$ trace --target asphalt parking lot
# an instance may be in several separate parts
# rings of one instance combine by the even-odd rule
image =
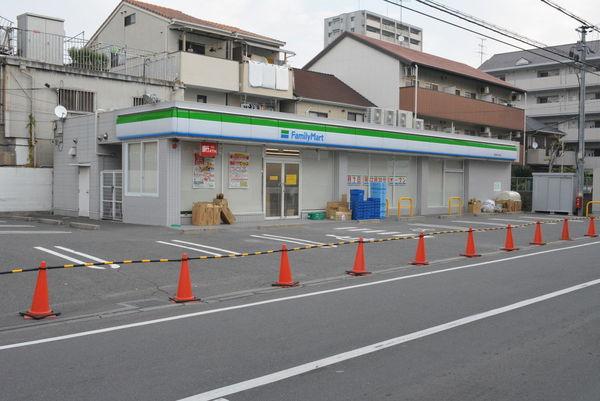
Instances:
[[[563,216],[519,214],[497,214],[488,216],[427,217],[400,221],[322,222],[284,226],[260,227],[244,225],[188,233],[164,227],[150,227],[101,222],[98,231],[2,218],[0,222],[0,237],[3,244],[0,256],[0,272],[20,267],[35,267],[44,259],[50,266],[88,262],[116,261],[110,265],[51,270],[48,275],[52,307],[63,313],[61,319],[131,312],[169,306],[168,296],[175,292],[179,263],[121,264],[116,262],[128,259],[179,258],[184,251],[191,256],[225,256],[280,248],[284,243],[290,248],[363,238],[368,240],[411,237],[421,232],[426,233],[427,255],[432,267],[457,259],[464,250],[466,238],[464,233],[436,234],[441,231],[464,230],[471,226],[476,230],[489,229],[475,234],[477,249],[482,254],[498,253],[504,242],[506,224],[527,226],[513,229],[516,245],[526,250],[533,236],[535,220],[543,223],[544,240],[551,242],[560,240]],[[209,302],[248,296],[256,293],[282,290],[269,288],[277,276],[279,253],[256,256],[191,261],[191,271],[195,294]],[[350,280],[343,273],[352,266],[356,245],[331,246],[289,253],[295,279],[306,285],[314,285],[333,280]],[[16,314],[29,306],[35,278],[34,273],[0,275],[0,328],[8,329],[26,324]],[[415,254],[416,241],[412,239],[367,244],[365,248],[368,269],[376,273],[405,269],[412,272],[421,268],[409,265]],[[572,219],[570,225],[572,237],[582,237],[587,229],[587,221]]]

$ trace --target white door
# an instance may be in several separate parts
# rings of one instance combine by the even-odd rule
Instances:
[[[265,163],[265,216],[267,219],[282,218],[298,218],[300,215],[300,204],[299,206],[300,195],[299,191],[300,185],[300,163],[297,161],[289,161],[267,160]]]
[[[90,176],[89,167],[79,166],[79,197],[79,216],[89,217],[89,198],[90,180]]]

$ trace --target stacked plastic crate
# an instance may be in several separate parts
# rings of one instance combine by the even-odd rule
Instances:
[[[352,189],[350,192],[350,207],[352,211],[352,220],[361,220],[366,218],[366,203],[364,200],[364,190],[356,189]]]
[[[387,190],[387,186],[385,182],[374,182],[370,183],[370,187],[371,199],[378,199],[378,205],[377,210],[373,213],[375,214],[372,218],[386,218],[386,204]]]

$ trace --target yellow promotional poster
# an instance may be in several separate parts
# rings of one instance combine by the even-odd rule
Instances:
[[[297,175],[295,174],[286,174],[285,181],[285,185],[297,185]]]

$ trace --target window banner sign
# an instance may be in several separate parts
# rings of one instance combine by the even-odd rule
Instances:
[[[192,183],[192,189],[212,189],[216,188],[215,175],[215,164],[213,158],[209,158],[199,157],[198,154],[195,154],[193,170]]]
[[[380,182],[386,182],[392,186],[403,186],[407,184],[407,176],[380,176],[352,175],[347,175],[347,186],[361,186],[369,184],[367,183]]]
[[[233,152],[229,154],[229,189],[248,189],[248,169],[250,157],[249,153],[241,152]]]

